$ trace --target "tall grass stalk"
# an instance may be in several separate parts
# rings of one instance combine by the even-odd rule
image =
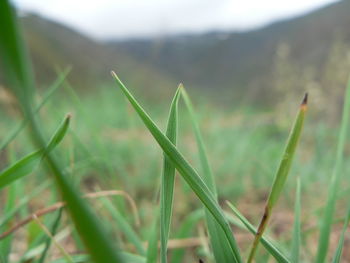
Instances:
[[[265,230],[272,213],[273,208],[277,202],[281,193],[287,178],[292,162],[294,155],[300,136],[303,126],[304,122],[305,114],[307,110],[307,103],[308,95],[306,94],[300,106],[300,108],[288,139],[285,150],[274,180],[265,208],[264,213],[259,225],[258,230],[253,243],[248,259],[248,263],[252,262],[258,247],[259,242]]]

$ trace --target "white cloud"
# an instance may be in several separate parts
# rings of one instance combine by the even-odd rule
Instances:
[[[13,0],[18,7],[25,10],[33,11],[45,16],[69,25],[92,36],[100,38],[127,37],[177,33],[178,32],[196,32],[217,29],[245,29],[260,26],[275,20],[291,16],[308,11],[325,4],[335,2],[335,0],[267,0],[263,1],[259,0],[188,0],[101,0],[97,1],[67,0]]]

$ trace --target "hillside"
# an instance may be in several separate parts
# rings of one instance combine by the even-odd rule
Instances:
[[[168,92],[175,89],[176,84],[169,80],[164,74],[160,74],[150,66],[138,61],[126,54],[113,50],[102,43],[99,43],[65,26],[35,15],[27,15],[21,18],[22,27],[25,35],[25,39],[29,47],[31,58],[32,58],[37,80],[40,86],[47,85],[55,79],[58,71],[62,70],[68,67],[72,68],[68,78],[73,87],[86,90],[92,90],[106,83],[112,83],[110,71],[115,70],[129,86],[134,86],[160,91]]]
[[[114,69],[130,87],[140,87],[146,95],[158,97],[175,89],[178,82],[183,82],[189,89],[196,88],[201,91],[220,91],[216,95],[230,102],[234,101],[243,103],[247,101],[266,106],[275,105],[276,93],[279,101],[284,103],[284,98],[294,102],[293,96],[300,98],[306,90],[310,91],[318,104],[333,102],[339,104],[350,67],[350,18],[348,14],[350,9],[350,1],[343,1],[327,6],[305,15],[291,19],[274,23],[268,26],[248,32],[211,32],[198,35],[180,35],[155,39],[110,40],[105,43],[95,41],[65,26],[35,15],[26,15],[22,20],[26,40],[30,49],[38,82],[42,85],[46,85],[54,80],[57,71],[72,65],[72,70],[68,79],[74,87],[90,91],[104,83],[111,83],[110,70]],[[0,69],[0,86],[2,78]]]
[[[294,78],[299,78],[297,70],[302,68],[304,72],[312,68],[312,80],[318,82],[322,85],[324,74],[335,46],[340,43],[346,46],[350,44],[350,1],[342,1],[325,7],[308,14],[288,20],[277,22],[266,27],[252,31],[240,33],[230,32],[214,32],[201,35],[188,35],[168,37],[159,39],[144,39],[124,41],[110,41],[111,46],[143,62],[148,63],[190,86],[214,90],[230,90],[238,96],[246,96],[257,99],[263,98],[269,100],[272,85],[279,85],[280,80],[276,78],[276,71],[280,70],[279,56],[282,57],[283,62],[294,69]],[[344,58],[347,54],[339,54],[340,58]],[[343,66],[339,60],[339,67]],[[341,52],[348,50],[344,48]]]

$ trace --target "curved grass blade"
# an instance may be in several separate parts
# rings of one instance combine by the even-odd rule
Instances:
[[[327,201],[323,216],[321,223],[320,234],[318,244],[317,254],[315,262],[318,263],[323,263],[326,259],[329,243],[330,234],[333,217],[334,216],[336,199],[342,173],[341,172],[341,168],[343,164],[343,157],[346,139],[347,133],[348,133],[350,106],[350,78],[348,84],[346,91],[340,130],[338,140],[336,153],[336,157],[331,180],[329,187]]]
[[[43,158],[45,154],[49,152],[55,148],[61,141],[64,137],[66,133],[69,126],[70,119],[70,115],[68,115],[63,122],[59,127],[49,142],[46,148],[38,150],[26,156],[15,163],[1,172],[0,173],[0,189],[21,178],[31,173],[37,165],[41,158]]]
[[[8,0],[4,0],[0,2],[0,35],[0,52],[7,71],[6,75],[12,83],[10,87],[20,103],[25,118],[28,118],[31,130],[32,140],[39,148],[44,148],[45,146],[38,121],[34,116],[33,109],[33,98],[35,85],[33,75],[27,54],[17,25],[16,16]],[[83,200],[78,190],[69,182],[67,177],[63,174],[58,161],[50,152],[45,157],[47,164],[50,169],[58,187],[67,206],[76,228],[94,262],[124,262],[112,244],[106,233],[89,207]]]
[[[338,263],[340,262],[343,249],[344,243],[345,234],[347,230],[347,228],[350,222],[350,205],[347,212],[347,215],[344,221],[344,223],[340,238],[338,244],[332,263]]]
[[[263,235],[262,236],[260,240],[260,241],[267,251],[275,258],[277,262],[282,263],[290,263],[291,261],[274,245]],[[227,201],[228,206],[230,207],[233,212],[237,217],[243,224],[253,235],[257,235],[257,231],[256,229],[239,211],[239,210],[234,207],[231,203]]]
[[[41,101],[35,109],[34,113],[40,112],[39,111],[45,104],[59,87],[61,87],[61,86],[64,81],[70,70],[70,68],[68,68],[62,72],[57,78],[57,79],[48,89],[45,93],[42,100]],[[8,146],[9,143],[16,138],[16,137],[22,130],[25,126],[27,124],[28,120],[25,119],[20,122],[17,126],[16,125],[3,141],[0,146],[0,150],[1,150]]]
[[[235,257],[235,262],[242,262],[240,254],[230,227],[226,219],[222,210],[216,201],[214,196],[202,179],[190,164],[185,160],[183,156],[164,134],[160,130],[124,85],[113,71],[112,74],[118,86],[123,92],[137,113],[153,136],[165,153],[173,163],[178,171],[201,201],[208,209],[224,231],[225,235],[229,241],[232,250]]]
[[[261,237],[266,227],[271,215],[273,207],[274,207],[281,193],[287,178],[292,162],[294,155],[300,136],[303,126],[304,122],[305,114],[307,110],[307,99],[308,97],[306,93],[305,96],[301,104],[300,108],[288,139],[285,150],[274,180],[271,191],[269,195],[265,209],[264,214],[259,225],[258,230],[256,235],[248,258],[248,263],[251,263],[255,255]]]
[[[199,126],[193,107],[192,103],[185,89],[184,88],[182,94],[188,111],[190,116],[192,125],[193,127],[197,145],[199,157],[202,169],[204,181],[215,196],[217,201],[217,191],[213,174],[209,164],[208,158],[206,152],[205,146],[202,137]],[[210,238],[210,242],[214,255],[216,262],[229,263],[234,261],[235,256],[230,248],[230,246],[224,232],[223,231],[220,226],[215,220],[208,210],[205,210],[206,217],[206,221]]]
[[[300,220],[301,212],[301,186],[300,177],[298,177],[297,180],[296,198],[295,201],[294,218],[293,235],[292,242],[291,255],[291,259],[293,263],[299,263],[300,252],[301,232],[301,224]]]
[[[173,203],[174,182],[175,176],[175,167],[164,152],[162,179],[160,199],[160,255],[161,263],[167,263],[167,245],[169,236],[171,220]],[[181,93],[182,85],[180,84],[175,94],[171,104],[168,120],[167,126],[166,135],[173,144],[176,145],[177,139],[178,115],[178,104],[179,98]]]

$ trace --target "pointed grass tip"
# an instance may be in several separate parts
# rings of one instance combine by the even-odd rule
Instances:
[[[120,79],[116,73],[114,73],[116,72],[112,70],[111,73],[112,77],[116,79],[121,85],[122,83]]]
[[[308,93],[306,92],[302,101],[301,105],[301,109],[306,110],[307,109],[308,97]]]
[[[119,79],[116,73],[114,72],[116,71],[111,70],[110,74],[113,75],[111,76],[117,79]]]

